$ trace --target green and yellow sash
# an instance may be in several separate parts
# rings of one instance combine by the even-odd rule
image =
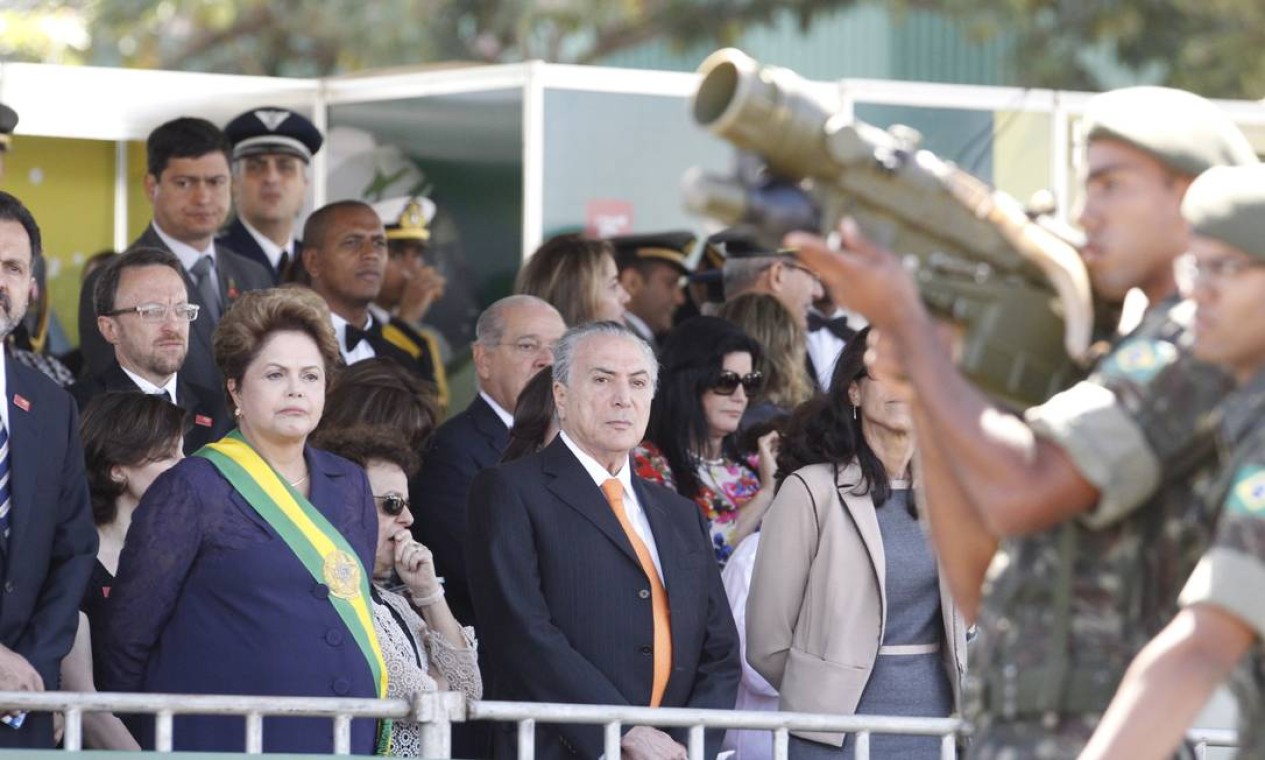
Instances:
[[[195,455],[208,459],[268,524],[273,527],[313,577],[330,588],[329,600],[362,651],[377,686],[379,698],[386,698],[388,675],[369,604],[369,583],[367,575],[348,542],[305,497],[282,479],[276,472],[242,437],[240,431],[234,430],[221,440],[204,446]]]

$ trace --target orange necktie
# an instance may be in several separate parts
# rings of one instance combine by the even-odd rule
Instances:
[[[654,708],[660,705],[672,669],[672,646],[670,626],[670,615],[667,596],[649,551],[640,537],[633,528],[625,512],[623,504],[623,490],[620,481],[612,478],[603,482],[601,488],[616,517],[627,536],[650,583],[654,632],[653,647],[654,667],[652,693],[649,705]]]

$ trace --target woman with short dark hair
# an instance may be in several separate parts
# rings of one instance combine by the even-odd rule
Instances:
[[[136,507],[154,479],[184,458],[181,449],[187,414],[164,397],[137,393],[107,393],[96,397],[85,407],[80,427],[91,503],[99,538],[97,560],[80,608],[78,629],[73,647],[62,663],[62,687],[69,691],[95,692],[103,661],[103,629],[120,554]],[[97,712],[83,714],[84,745],[98,749],[139,750],[139,745],[117,717],[111,713]]]
[[[637,475],[664,484],[696,502],[709,520],[717,561],[723,565],[741,540],[756,530],[773,495],[774,450],[778,434],[772,432],[760,438],[755,466],[740,456],[735,436],[750,399],[761,391],[762,376],[753,369],[760,355],[759,345],[735,325],[716,317],[700,316],[681,323],[668,336],[660,352],[661,371],[644,442],[633,453]]]
[[[460,691],[471,701],[482,697],[482,684],[476,656],[477,644],[473,627],[461,627],[447,605],[429,548],[413,540],[409,529],[413,522],[407,481],[419,462],[399,430],[381,425],[363,424],[326,429],[319,432],[316,444],[365,468],[377,508],[378,540],[372,575],[373,616],[389,674],[388,697],[412,700],[417,692]],[[392,722],[390,750],[393,756],[416,757],[421,755],[421,723],[398,719]]]
[[[327,385],[340,357],[325,302],[311,291],[287,288],[244,293],[221,318],[212,345],[239,428],[161,475],[139,503],[120,561],[107,630],[106,687],[113,690],[166,693],[349,697],[378,698],[386,695],[386,666],[372,621],[368,571],[376,552],[378,522],[365,471],[342,459],[309,446],[307,439],[323,415]],[[238,717],[177,716],[174,728],[175,750],[240,751],[245,741],[245,722]],[[331,723],[323,719],[272,717],[264,719],[264,752],[329,753],[334,749]],[[366,720],[354,720],[351,727],[352,752],[366,754],[390,737]]]

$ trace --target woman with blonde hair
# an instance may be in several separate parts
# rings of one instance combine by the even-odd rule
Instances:
[[[717,315],[735,324],[760,345],[762,353],[755,367],[764,377],[763,393],[749,407],[741,422],[742,430],[782,414],[788,414],[815,394],[815,387],[808,370],[805,331],[787,308],[772,294],[748,292],[722,303]]]
[[[514,293],[539,297],[555,307],[569,327],[596,321],[611,321],[622,322],[629,296],[620,283],[612,245],[607,241],[588,238],[578,234],[564,234],[552,238],[540,246],[527,260],[516,279]]]

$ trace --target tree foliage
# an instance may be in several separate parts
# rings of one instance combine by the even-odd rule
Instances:
[[[770,23],[781,14],[791,14],[807,29],[818,15],[870,0],[370,0],[12,0],[0,5],[0,58],[281,76],[319,76],[367,69],[455,61],[494,63],[534,59],[585,64],[652,40],[666,39],[682,47],[699,42],[730,44],[747,27]],[[1016,84],[1071,89],[1100,89],[1137,81],[1171,84],[1217,97],[1260,98],[1265,90],[1265,3],[1260,0],[885,0],[890,9],[937,9],[961,21],[980,37],[1004,34],[1014,39]]]

